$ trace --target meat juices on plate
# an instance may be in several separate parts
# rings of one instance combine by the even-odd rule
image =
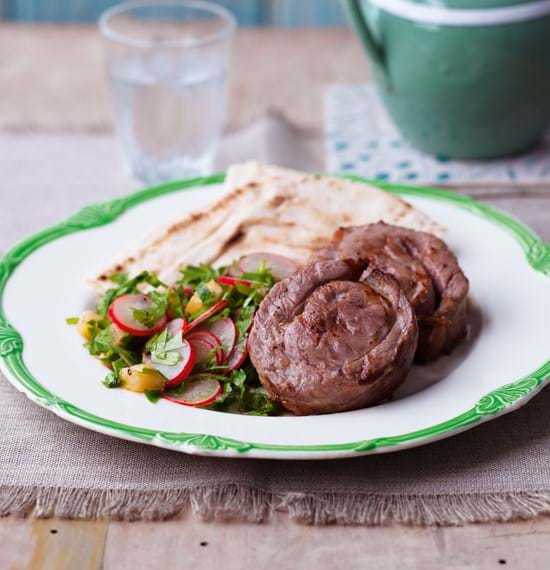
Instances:
[[[419,362],[427,362],[450,352],[466,333],[467,299],[469,284],[454,255],[442,240],[431,234],[379,222],[375,224],[340,228],[335,234],[331,245],[317,253],[314,259],[327,259],[352,257],[361,259],[368,267],[365,276],[375,267],[393,276],[399,283],[414,307],[419,327],[419,340],[415,360]]]
[[[343,411],[368,406],[386,399],[405,379],[410,369],[417,345],[418,329],[413,309],[406,296],[393,278],[377,270],[371,271],[359,282],[366,266],[357,259],[335,259],[312,263],[301,268],[290,277],[274,286],[262,303],[256,315],[249,339],[250,357],[259,374],[261,383],[271,396],[289,410],[300,415]]]

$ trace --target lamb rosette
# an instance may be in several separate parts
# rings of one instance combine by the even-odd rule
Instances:
[[[340,228],[336,233],[331,245],[317,254],[316,259],[353,257],[361,259],[368,267],[365,276],[375,268],[379,269],[393,276],[398,282],[412,304],[418,319],[419,337],[416,361],[421,362],[432,360],[443,354],[449,353],[466,334],[467,298],[469,286],[468,281],[459,265],[456,257],[442,240],[431,234],[379,222],[371,225]]]
[[[360,280],[366,266],[357,259],[334,259],[307,264],[284,281],[276,284],[263,301],[256,315],[249,339],[249,352],[262,384],[272,399],[278,401],[287,409],[299,415],[335,412],[365,407],[387,399],[405,379],[412,363],[417,344],[418,331],[414,310],[403,291],[392,277],[378,270],[372,270]]]

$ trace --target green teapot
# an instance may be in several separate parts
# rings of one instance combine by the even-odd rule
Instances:
[[[352,24],[372,64],[372,72],[387,110],[402,133],[414,146],[426,152],[454,158],[475,159],[493,158],[520,152],[538,143],[550,122],[550,0],[343,0]]]

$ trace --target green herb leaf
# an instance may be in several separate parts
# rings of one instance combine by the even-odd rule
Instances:
[[[172,336],[169,334],[166,328],[149,340],[146,345],[145,350],[150,353],[152,363],[160,364],[170,366],[176,365],[181,359],[181,354],[177,350],[184,346],[180,333]]]
[[[125,360],[121,358],[118,358],[112,362],[113,371],[117,376],[117,378],[119,374],[122,369],[128,366]]]
[[[109,279],[110,281],[115,283],[119,285],[121,285],[128,281],[128,274],[124,272],[118,272],[120,273],[115,273],[110,276]]]
[[[103,382],[104,385],[108,388],[116,388],[122,385],[120,380],[117,372],[110,372],[105,378]]]
[[[208,287],[206,283],[202,283],[197,287],[196,292],[204,305],[210,302],[215,299],[215,295]]]
[[[119,356],[121,361],[124,362],[125,367],[129,367],[139,363],[141,360],[136,354],[121,347],[117,346],[113,346],[112,349],[115,354]]]
[[[109,351],[112,347],[114,342],[114,334],[110,327],[104,329],[99,331],[93,338],[90,351],[94,354],[104,353]]]
[[[162,391],[158,390],[145,390],[144,393],[147,399],[152,403],[157,403],[162,396]]]
[[[216,280],[223,268],[217,270],[205,264],[201,264],[197,266],[190,265],[180,271],[181,277],[177,283],[190,286],[194,288],[201,283],[206,283],[211,280]]]
[[[167,298],[169,310],[171,314],[172,318],[184,318],[184,307],[187,303],[188,299],[181,287],[173,287],[168,290]]]
[[[109,307],[113,300],[125,294],[140,292],[138,286],[144,284],[148,284],[154,287],[164,286],[163,282],[159,280],[156,274],[151,272],[144,271],[131,279],[123,280],[124,274],[114,274],[121,277],[115,277],[115,281],[119,286],[115,288],[109,289],[99,301],[96,306],[96,311],[102,316],[106,315]]]
[[[65,320],[68,325],[77,325],[80,319],[79,317],[69,317],[65,319]]]
[[[237,343],[243,342],[246,338],[252,324],[256,308],[252,305],[248,305],[240,310],[238,318],[235,322],[238,334]]]
[[[133,309],[132,312],[135,320],[147,328],[153,328],[158,321],[165,315],[168,307],[168,293],[160,293],[156,291],[152,291],[149,295],[152,301],[149,309]]]

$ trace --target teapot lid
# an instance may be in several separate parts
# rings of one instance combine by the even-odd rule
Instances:
[[[502,25],[531,20],[550,15],[550,0],[366,0],[381,10],[412,21],[445,26],[483,26]]]
[[[523,4],[536,4],[540,2],[537,0],[406,0],[410,3],[414,4],[434,6],[443,8],[460,9],[483,9],[518,5]]]

